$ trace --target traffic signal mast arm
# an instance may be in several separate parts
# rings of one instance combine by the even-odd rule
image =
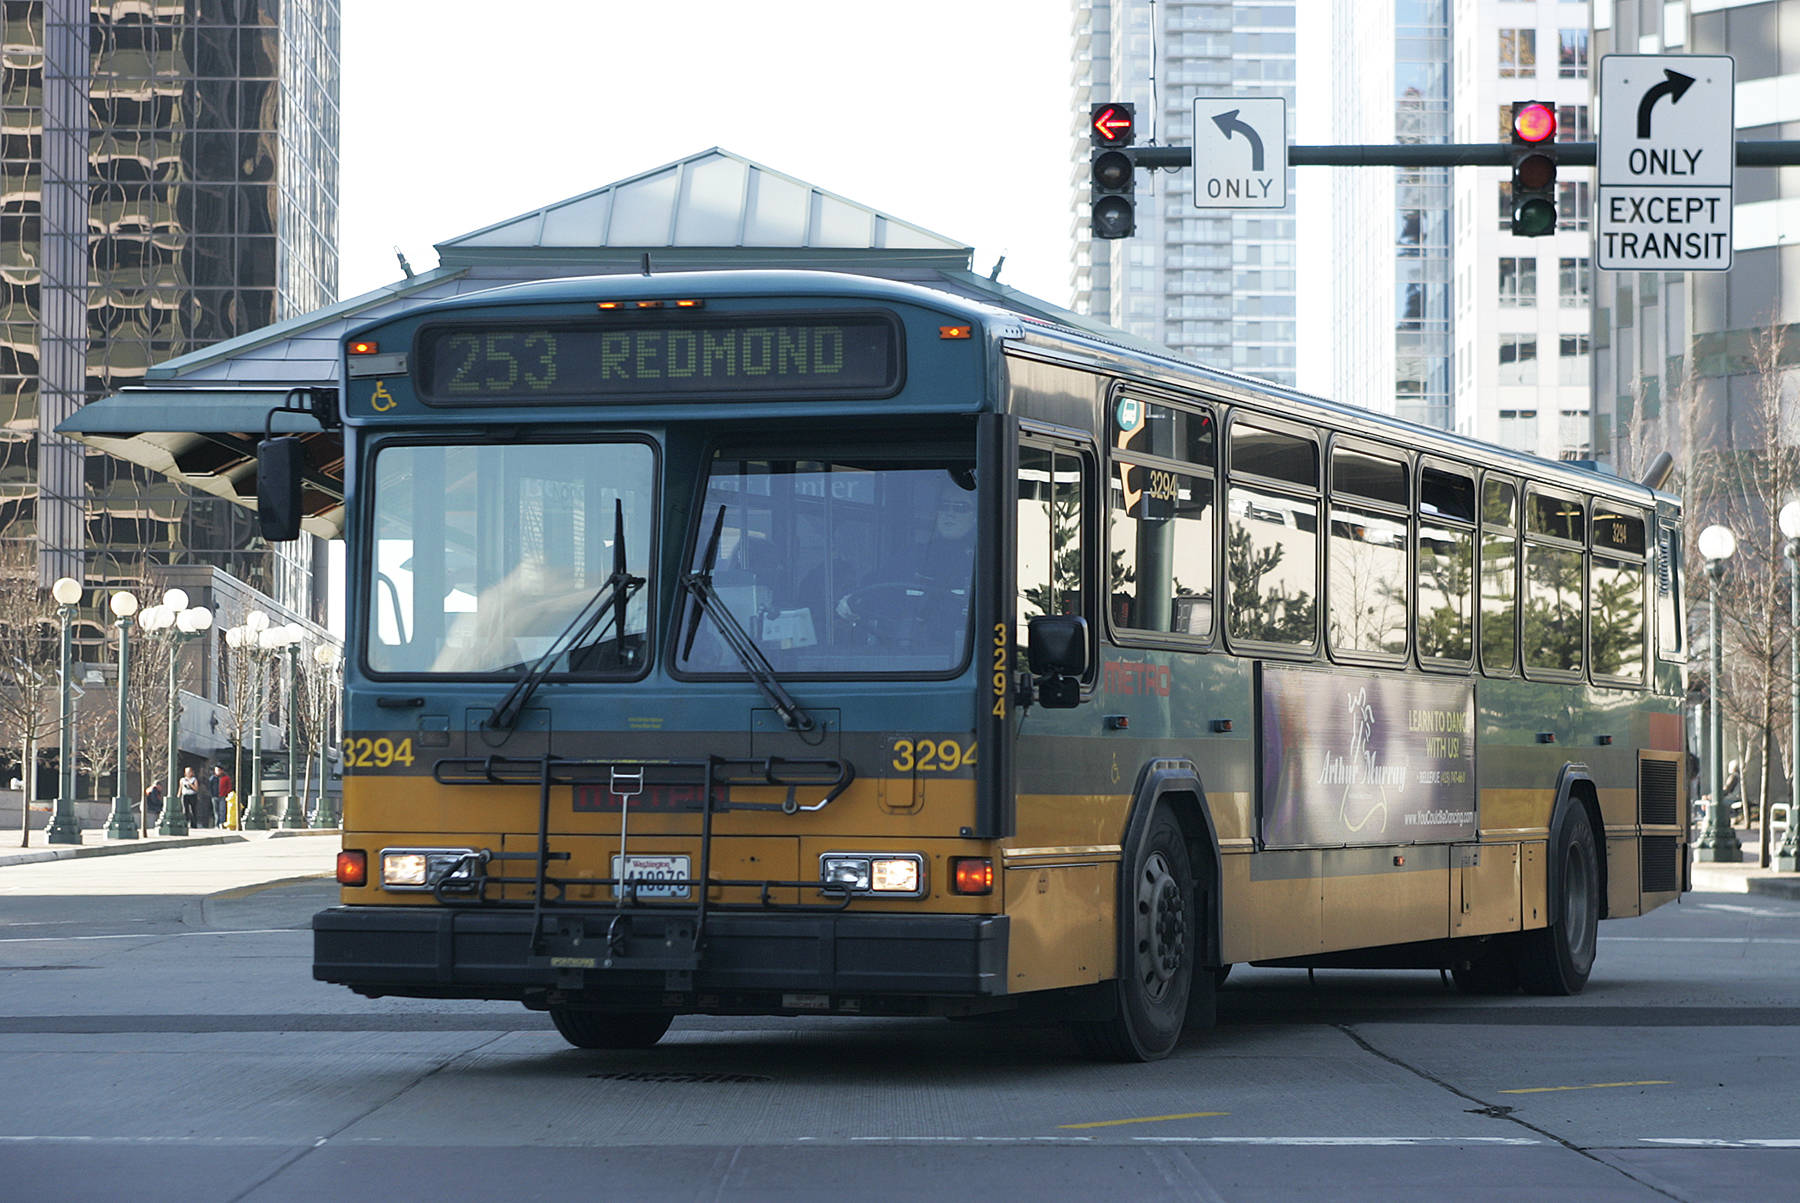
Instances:
[[[1288,161],[1291,166],[1341,166],[1442,167],[1465,166],[1508,167],[1511,147],[1505,143],[1451,144],[1292,145],[1288,149]],[[1800,140],[1736,141],[1736,164],[1741,167],[1800,166]],[[1192,165],[1192,147],[1138,146],[1126,150],[1137,168],[1183,168]],[[1597,144],[1590,142],[1555,142],[1558,161],[1565,166],[1594,166],[1597,162]]]

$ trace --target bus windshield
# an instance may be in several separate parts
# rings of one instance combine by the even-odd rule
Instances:
[[[968,646],[976,519],[973,458],[967,456],[846,451],[803,459],[723,450],[714,458],[698,516],[689,572],[707,577],[720,602],[779,674],[946,674],[962,667]],[[677,665],[684,670],[703,674],[748,672],[730,637],[688,596],[677,624]]]
[[[615,567],[615,531],[623,517],[626,568],[635,576],[649,575],[656,461],[650,446],[639,443],[525,443],[510,445],[391,445],[376,455],[371,516],[373,547],[366,599],[368,668],[376,673],[519,674],[544,654],[604,585]],[[562,650],[550,672],[635,676],[644,665],[648,589],[629,598],[622,637],[611,609],[584,640]]]

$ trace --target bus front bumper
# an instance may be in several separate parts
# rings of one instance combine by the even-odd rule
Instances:
[[[556,933],[533,953],[531,912],[468,908],[338,906],[314,915],[314,978],[373,995],[535,1000],[548,993],[618,996],[621,1002],[680,994],[689,1005],[704,1006],[705,997],[739,999],[738,1007],[805,1010],[815,1003],[782,1004],[775,996],[978,998],[1005,995],[1008,923],[1006,916],[816,914],[709,912],[699,950],[693,948],[691,915],[632,912],[622,930],[611,910],[546,912],[546,929]]]

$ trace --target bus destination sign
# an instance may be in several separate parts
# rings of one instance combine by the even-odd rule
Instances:
[[[805,317],[759,315],[725,319],[686,319],[594,325],[435,326],[420,335],[420,395],[436,404],[754,396],[797,394],[871,395],[891,392],[899,382],[900,350],[898,324],[883,316]]]

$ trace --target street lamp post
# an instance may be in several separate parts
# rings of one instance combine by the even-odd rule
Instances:
[[[297,657],[304,634],[299,625],[290,623],[279,629],[278,647],[284,659],[283,696],[283,712],[286,730],[288,784],[280,823],[283,828],[304,828],[308,826],[303,794],[299,787],[298,766],[298,727],[295,706]]]
[[[1723,796],[1724,780],[1722,757],[1722,659],[1717,592],[1728,561],[1736,550],[1736,537],[1728,527],[1715,524],[1705,528],[1698,537],[1698,549],[1705,562],[1705,571],[1709,584],[1709,652],[1710,658],[1708,748],[1708,776],[1711,805],[1706,829],[1695,850],[1696,859],[1703,862],[1736,863],[1742,861],[1742,849],[1730,822],[1730,809]]]
[[[1790,583],[1790,731],[1789,760],[1790,780],[1788,825],[1774,862],[1776,869],[1786,871],[1800,871],[1800,768],[1795,767],[1800,763],[1800,500],[1792,500],[1783,506],[1778,517],[1779,528],[1786,539],[1782,552],[1787,560]]]
[[[140,822],[134,822],[127,792],[128,728],[129,629],[139,605],[135,595],[125,590],[112,593],[109,603],[119,634],[119,651],[117,689],[117,708],[116,789],[106,829],[108,839],[136,839],[148,825],[147,800],[140,795]]]
[[[212,625],[212,613],[204,607],[189,608],[187,594],[181,588],[165,591],[162,604],[147,610],[140,621],[147,629],[164,633],[169,642],[169,722],[167,764],[169,786],[165,795],[163,817],[157,828],[159,834],[177,836],[189,834],[184,807],[178,805],[179,670],[181,645],[204,634]]]
[[[72,649],[71,622],[82,593],[80,582],[64,576],[52,585],[52,595],[57,603],[60,622],[60,662],[59,695],[60,713],[59,790],[53,814],[46,832],[47,843],[55,844],[80,844],[82,840],[80,827],[74,811],[74,751],[71,676]]]
[[[313,817],[313,827],[319,829],[337,828],[339,821],[335,806],[331,803],[327,786],[328,778],[328,756],[333,714],[340,697],[337,685],[337,673],[340,657],[336,648],[328,642],[322,642],[314,647],[313,656],[321,671],[321,688],[328,691],[324,704],[319,707],[320,729],[318,736],[318,771],[319,801]]]
[[[252,735],[252,754],[250,772],[249,804],[240,821],[241,828],[247,830],[268,830],[272,824],[263,806],[261,782],[261,739],[264,714],[264,654],[266,647],[261,637],[269,630],[269,616],[261,610],[253,610],[244,618],[241,648],[249,655],[255,678],[251,731]]]

